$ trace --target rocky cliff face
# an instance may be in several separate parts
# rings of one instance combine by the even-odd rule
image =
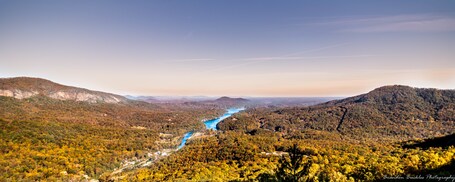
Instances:
[[[89,90],[81,88],[71,87],[58,84],[45,79],[33,78],[20,77],[16,78],[6,78],[0,79],[0,96],[13,97],[17,99],[24,99],[39,95],[61,100],[68,100],[81,101],[93,103],[97,103],[101,102],[108,103],[115,103],[126,102],[127,100],[125,97],[113,94]]]
[[[38,92],[34,91],[35,92],[30,91],[14,90],[0,90],[0,96],[15,97],[13,98],[21,99],[28,98],[39,94]]]
[[[122,99],[124,98],[117,98],[116,96],[110,95],[99,95],[93,94],[86,92],[76,92],[74,93],[62,91],[58,91],[49,95],[48,96],[55,99],[63,100],[67,100],[84,101],[94,103],[99,102],[114,103],[118,103],[124,100]]]

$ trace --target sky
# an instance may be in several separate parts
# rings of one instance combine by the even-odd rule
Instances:
[[[126,95],[231,96],[349,96],[364,93],[381,86],[397,84],[428,88],[455,89],[455,1],[399,0],[369,1],[325,1],[294,1],[260,0],[242,1],[190,0],[134,1],[98,0],[62,1],[54,0],[32,1],[0,0],[0,77],[11,77],[24,76],[44,78],[62,84]]]

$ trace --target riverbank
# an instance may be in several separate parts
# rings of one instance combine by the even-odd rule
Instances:
[[[217,118],[210,120],[204,122],[205,126],[206,124],[206,129],[211,130],[209,129],[216,130],[217,130],[216,127],[217,124],[223,120],[233,115],[234,114],[244,110],[246,109],[243,107],[241,108],[230,108],[226,110],[228,111],[221,116]],[[193,135],[193,131],[192,131],[185,133],[185,134],[180,145],[178,146],[177,150],[178,150],[185,146],[186,143],[188,139],[190,139]]]
[[[181,143],[176,149],[168,149],[170,148],[160,150],[153,153],[148,153],[146,158],[139,159],[135,158],[128,160],[124,160],[121,166],[113,171],[110,175],[115,175],[120,173],[126,170],[131,170],[137,168],[146,167],[151,165],[157,161],[168,156],[184,147],[189,139],[197,137],[212,136],[205,134],[207,132],[198,132],[190,131],[185,133]],[[217,130],[216,125],[223,120],[229,117],[238,112],[245,110],[245,108],[230,108],[221,116],[217,118],[205,121],[204,122],[207,130]],[[173,135],[165,134],[160,134],[160,136],[166,137],[170,137]]]

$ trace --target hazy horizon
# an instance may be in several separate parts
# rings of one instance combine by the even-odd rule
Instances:
[[[377,87],[396,84],[424,88],[454,89],[455,81],[455,5],[455,1],[345,1],[341,2],[323,1],[186,1],[180,2],[152,1],[0,1],[0,77],[26,76],[43,78],[62,84],[124,95],[175,96],[230,96],[281,97],[346,97],[365,93]]]

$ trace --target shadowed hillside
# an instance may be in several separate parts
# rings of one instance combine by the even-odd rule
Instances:
[[[413,141],[407,142],[402,146],[405,148],[422,148],[427,149],[431,147],[439,147],[446,148],[451,146],[455,146],[455,134],[451,134],[446,136],[440,137],[431,138],[423,140],[417,141]]]

